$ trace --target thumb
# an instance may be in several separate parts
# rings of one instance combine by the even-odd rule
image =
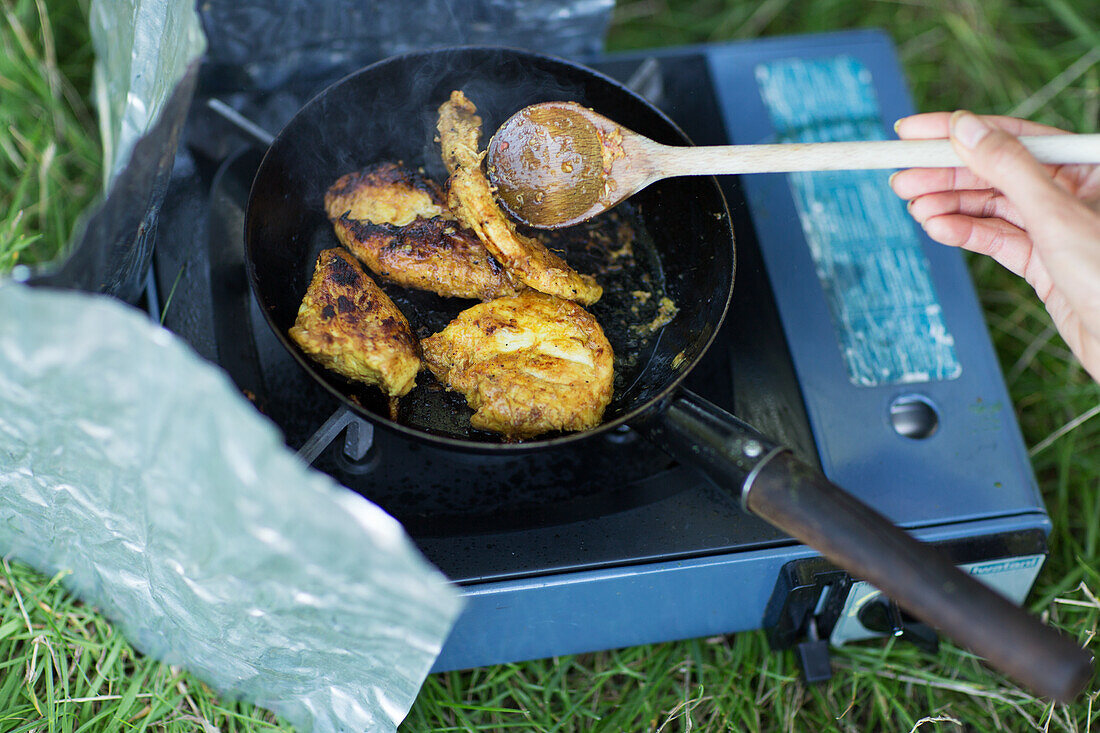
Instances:
[[[971,112],[959,110],[950,117],[950,135],[956,152],[971,171],[1002,192],[1020,211],[1025,221],[1029,223],[1043,217],[1052,205],[1061,206],[1069,195],[1056,185],[1045,169],[1016,137],[991,125]]]

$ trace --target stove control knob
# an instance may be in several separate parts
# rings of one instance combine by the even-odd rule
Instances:
[[[938,653],[938,636],[932,628],[914,619],[900,609],[896,603],[884,596],[880,595],[865,603],[858,613],[858,619],[862,625],[870,631],[897,637],[902,640],[912,643],[919,648],[931,654]]]

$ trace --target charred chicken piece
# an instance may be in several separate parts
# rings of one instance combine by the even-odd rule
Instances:
[[[385,161],[342,176],[327,191],[324,198],[326,214],[332,222],[346,214],[350,219],[404,226],[419,217],[426,219],[445,215],[443,191],[434,181],[395,162]]]
[[[602,296],[602,289],[591,276],[576,273],[567,263],[536,240],[518,233],[512,222],[497,205],[487,178],[481,169],[483,153],[479,152],[481,133],[481,119],[476,113],[476,106],[457,89],[439,109],[438,128],[444,162],[451,175],[448,185],[448,204],[461,222],[475,233],[488,249],[515,278],[535,290],[589,305],[596,302]]]
[[[444,330],[420,342],[425,362],[434,375],[449,388],[463,394],[474,412],[470,424],[478,429],[501,433],[511,439],[529,438],[551,431],[580,431],[598,426],[613,393],[613,351],[596,319],[577,303],[530,290],[517,295],[480,304],[461,312]]]
[[[384,279],[408,287],[431,291],[444,296],[485,300],[515,294],[520,289],[474,234],[460,225],[446,207],[441,189],[432,180],[392,162],[384,162],[341,177],[325,195],[325,207],[339,241],[372,271]]]
[[[413,388],[420,365],[417,342],[404,316],[391,300],[362,269],[352,256],[337,247],[320,252],[311,282],[299,309],[295,324],[289,331],[290,337],[311,357],[322,365],[352,380],[378,386],[392,398],[405,395]]]

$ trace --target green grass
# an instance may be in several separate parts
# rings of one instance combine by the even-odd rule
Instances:
[[[83,10],[70,0],[47,9],[45,0],[1,0],[0,39],[0,274],[19,264],[52,260],[68,241],[77,216],[99,190],[101,167],[99,137],[88,103],[93,55]]]
[[[844,730],[1090,730],[1100,717],[1099,687],[1071,706],[1051,705],[1031,697],[980,666],[970,655],[946,643],[937,656],[879,642],[852,646],[836,653],[836,678],[820,688],[800,684],[791,656],[770,653],[760,632],[497,666],[429,677],[404,730],[610,730]],[[1082,132],[1097,132],[1100,98],[1100,2],[1061,0],[620,0],[609,39],[612,49],[627,49],[859,27],[884,27],[894,36],[919,108],[1015,113]],[[246,705],[223,702],[188,674],[138,656],[101,617],[66,594],[57,582],[12,563],[0,571],[0,731],[94,731],[287,730],[268,713]],[[1029,288],[988,260],[974,257],[969,263],[1052,521],[1051,554],[1027,605],[1090,645],[1100,619],[1100,442],[1099,387],[1077,366]],[[90,57],[81,5],[71,0],[50,2],[47,26],[44,2],[0,0],[5,14],[0,30],[0,266],[52,257],[67,238],[77,213],[98,188],[98,138],[87,107]]]

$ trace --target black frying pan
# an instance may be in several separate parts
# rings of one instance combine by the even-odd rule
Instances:
[[[585,440],[627,424],[682,461],[692,463],[721,487],[739,495],[744,506],[898,601],[909,612],[988,659],[991,664],[1042,694],[1065,700],[1074,697],[1091,677],[1091,655],[958,569],[936,551],[920,543],[740,420],[680,387],[681,381],[705,352],[723,320],[733,287],[734,239],[723,195],[712,177],[663,180],[634,197],[622,214],[640,232],[632,272],[677,303],[680,313],[651,340],[633,339],[625,304],[609,294],[591,309],[604,326],[616,352],[616,394],[600,427],[583,433],[552,436],[517,444],[469,429],[468,411],[461,398],[430,386],[430,379],[403,399],[399,419],[390,420],[387,403],[376,390],[359,388],[311,361],[287,336],[311,276],[318,251],[338,245],[322,208],[323,193],[340,175],[385,159],[422,167],[438,181],[445,178],[435,133],[437,109],[453,89],[462,89],[478,107],[487,136],[512,113],[530,103],[564,99],[578,101],[661,143],[688,144],[686,137],[666,116],[613,80],[569,62],[507,49],[464,48],[427,51],[388,59],[345,78],[310,101],[281,132],[267,152],[254,180],[246,217],[246,255],[251,285],[276,335],[309,373],[355,412],[380,425],[413,438],[457,450],[500,453],[545,450]],[[421,335],[437,331],[469,303],[393,288],[387,289]]]

